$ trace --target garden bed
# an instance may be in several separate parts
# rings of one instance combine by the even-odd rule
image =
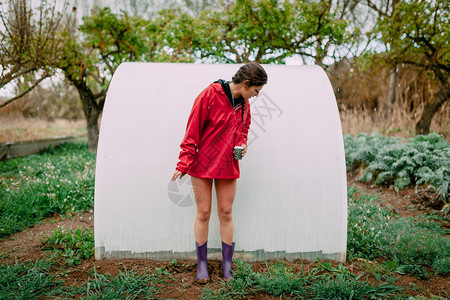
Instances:
[[[134,259],[118,260],[96,260],[92,257],[83,261],[80,265],[66,267],[63,262],[57,261],[49,270],[51,274],[64,274],[61,278],[67,287],[85,287],[87,282],[94,279],[94,270],[100,274],[109,274],[116,276],[125,269],[129,271],[134,269],[139,275],[149,270],[153,272],[158,269],[165,269],[170,274],[164,283],[159,284],[162,289],[155,295],[160,298],[183,299],[195,299],[200,298],[205,287],[194,283],[196,271],[196,262],[192,260],[168,261],[154,261]],[[39,224],[4,239],[0,242],[0,250],[1,264],[13,265],[16,261],[20,264],[37,261],[50,258],[51,253],[42,249],[44,240],[59,228],[72,229],[72,230],[88,228],[93,229],[93,211],[86,211],[80,214],[76,213],[72,216],[55,216],[44,220]],[[433,276],[427,279],[422,279],[408,275],[403,275],[390,271],[382,266],[385,259],[371,260],[356,258],[343,264],[352,274],[358,275],[365,274],[361,279],[376,284],[375,276],[388,272],[392,273],[393,277],[397,278],[395,285],[405,288],[403,295],[428,297],[439,296],[443,299],[450,294],[449,276]],[[389,199],[394,203],[401,203],[410,209],[397,211],[402,215],[409,216],[411,211],[418,212],[407,196],[399,195],[396,191],[383,190],[380,199],[380,204],[385,204],[384,199]],[[208,288],[213,291],[217,291],[223,288],[221,281],[221,266],[220,261],[212,260],[209,267],[212,281]],[[318,262],[305,262],[297,261],[294,263],[284,262],[285,266],[299,272],[303,269],[308,271],[318,266]],[[263,293],[254,293],[246,297],[246,299],[278,299],[280,298]],[[248,264],[253,267],[253,271],[259,273],[268,272],[265,262]],[[371,192],[372,188],[360,186],[361,190],[367,188],[366,192]],[[333,268],[338,268],[339,263],[331,262]],[[83,295],[79,294],[74,296],[80,297]],[[271,260],[268,265],[274,264]]]
[[[211,260],[209,267],[212,281],[208,286],[195,284],[196,262],[192,260],[153,261],[136,259],[114,260],[94,260],[93,255],[93,194],[95,167],[95,155],[89,152],[85,143],[80,142],[54,148],[33,156],[0,162],[0,194],[2,201],[0,253],[0,298],[10,299],[19,298],[33,299],[51,297],[96,299],[100,296],[137,299],[147,296],[160,298],[205,299],[272,299],[301,297],[306,298],[316,297],[329,299],[338,298],[368,299],[374,297],[381,299],[407,299],[411,296],[421,299],[446,299],[450,296],[449,271],[449,231],[447,215],[417,200],[414,186],[400,190],[393,187],[359,182],[356,177],[349,177],[349,203],[348,260],[343,264],[325,261],[307,262],[271,261],[247,264],[235,259],[233,268],[236,280],[225,284],[221,279],[221,261]]]

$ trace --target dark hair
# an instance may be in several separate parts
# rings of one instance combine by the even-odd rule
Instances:
[[[255,62],[251,62],[242,66],[232,78],[232,82],[238,84],[244,82],[248,79],[248,87],[253,86],[261,86],[267,84],[267,75],[265,71],[261,65]]]
[[[251,62],[242,66],[232,78],[232,82],[238,84],[244,82],[248,80],[247,87],[256,86],[261,86],[267,84],[267,74],[264,69],[261,65],[255,62]],[[244,123],[245,101],[242,101],[242,116],[243,130],[245,126]]]

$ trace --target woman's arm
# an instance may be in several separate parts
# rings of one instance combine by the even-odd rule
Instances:
[[[246,101],[245,106],[245,110],[244,115],[245,113],[244,124],[243,129],[240,135],[239,141],[238,141],[237,145],[245,147],[244,148],[242,154],[243,158],[247,152],[248,147],[247,145],[248,133],[251,122],[251,115],[249,101]]]
[[[179,156],[179,161],[175,170],[183,174],[187,173],[194,159],[194,156],[203,131],[203,129],[206,124],[208,117],[209,112],[208,107],[209,98],[208,87],[198,96],[194,102],[188,121],[186,129],[186,133],[180,146],[181,150]],[[176,175],[176,171],[172,180],[174,180],[181,174]]]

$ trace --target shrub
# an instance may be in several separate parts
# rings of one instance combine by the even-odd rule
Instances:
[[[373,182],[380,185],[394,185],[395,189],[401,189],[411,186],[418,186],[422,184],[428,184],[440,194],[442,199],[448,205],[444,208],[450,210],[448,203],[448,199],[450,186],[450,145],[442,136],[435,133],[427,135],[419,135],[406,141],[396,138],[382,136],[378,134],[366,135],[368,134],[359,134],[353,138],[347,135],[344,138],[346,161],[347,169],[352,170],[360,168],[363,170],[360,180]]]

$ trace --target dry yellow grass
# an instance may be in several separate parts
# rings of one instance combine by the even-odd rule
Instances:
[[[53,121],[49,121],[45,119],[39,119],[25,118],[18,114],[10,114],[6,115],[0,115],[0,143],[23,141],[39,139],[45,139],[66,136],[86,136],[86,121],[84,120],[71,121],[62,119],[56,119]]]
[[[405,138],[414,136],[415,132],[415,125],[420,116],[410,116],[399,113],[395,113],[391,115],[386,115],[382,112],[376,112],[370,113],[353,110],[345,110],[340,111],[340,115],[342,130],[344,134],[349,134],[353,136],[359,133],[367,133],[378,132],[384,135],[403,137]],[[436,115],[431,124],[431,131],[444,135],[449,141],[450,137],[450,119],[447,110]]]
[[[45,119],[40,119],[26,118],[19,114],[11,113],[13,114],[0,114],[0,143],[52,138],[64,136],[86,136],[86,120],[71,121],[63,119],[57,119],[53,121],[49,121]],[[386,116],[381,112],[375,113],[370,113],[352,110],[342,110],[340,114],[342,129],[343,134],[355,135],[359,133],[371,133],[376,131],[384,135],[404,137],[410,137],[414,135],[415,118],[397,114]],[[443,113],[441,112],[432,122],[431,130],[442,134],[448,139],[450,139],[450,124],[448,112]]]

